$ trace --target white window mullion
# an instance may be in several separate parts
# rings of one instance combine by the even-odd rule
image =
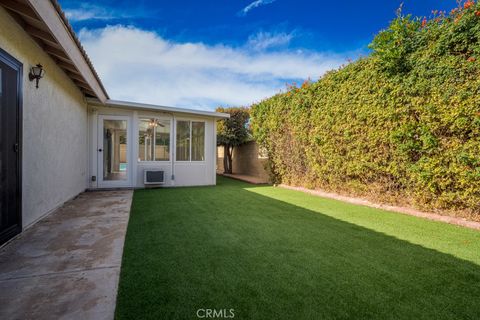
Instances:
[[[144,135],[144,161],[147,161],[148,147],[148,137],[145,133]]]
[[[154,124],[152,132],[153,133],[153,137],[152,141],[153,139],[152,154],[152,161],[155,161],[156,159],[156,128]],[[155,120],[156,122],[156,119]]]
[[[190,121],[189,127],[190,131],[189,129],[190,134],[189,141],[189,161],[192,161],[192,121]]]

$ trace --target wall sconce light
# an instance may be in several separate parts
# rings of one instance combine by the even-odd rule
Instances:
[[[39,81],[45,74],[45,70],[44,70],[42,65],[40,64],[35,65],[37,66],[32,67],[30,71],[29,76],[30,81],[36,80],[36,86],[37,90],[39,88],[38,83],[39,85]]]

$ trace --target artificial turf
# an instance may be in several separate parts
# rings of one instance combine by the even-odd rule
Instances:
[[[267,186],[256,186],[219,177],[215,187],[171,188],[135,191],[125,244],[116,311],[117,319],[195,319],[206,315],[204,309],[214,309],[225,318],[244,319],[477,319],[480,315],[480,232],[465,228],[405,215],[318,197],[295,191]]]

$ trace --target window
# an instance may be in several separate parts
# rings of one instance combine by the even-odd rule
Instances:
[[[205,139],[205,123],[203,122],[192,122],[192,149],[191,147],[192,153],[192,161],[204,161]]]
[[[177,121],[176,142],[176,161],[205,161],[205,122],[195,121]]]
[[[170,147],[170,120],[148,119],[141,119],[139,123],[139,152],[138,157],[139,161],[169,161]]]
[[[176,161],[190,161],[190,121],[177,121],[176,140]]]

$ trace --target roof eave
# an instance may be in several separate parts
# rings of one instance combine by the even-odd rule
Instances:
[[[98,98],[99,101],[105,102],[109,97],[92,64],[60,7],[56,0],[45,1],[31,0],[0,0],[0,6],[4,7],[7,11],[17,22],[32,38],[55,62],[84,94],[86,96],[92,96]]]
[[[125,101],[112,100],[108,100],[104,103],[99,103],[101,102],[96,99],[91,98],[87,100],[90,105],[97,106],[102,106],[116,108],[122,108],[142,110],[155,111],[170,113],[176,113],[193,115],[200,116],[212,117],[222,119],[230,118],[230,115],[228,113],[224,113],[209,111],[191,109],[174,107],[165,106],[149,104]]]

